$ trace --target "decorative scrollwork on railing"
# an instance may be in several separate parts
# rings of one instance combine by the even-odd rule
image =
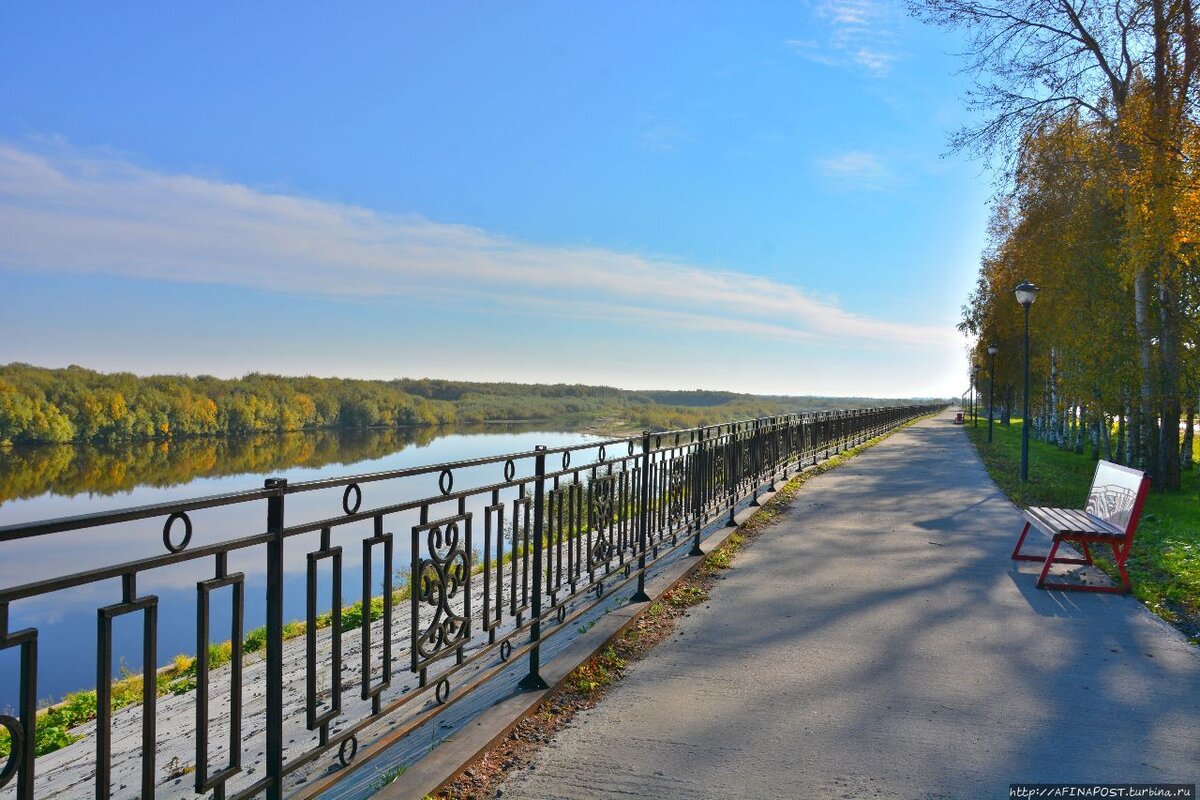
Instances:
[[[192,538],[193,528],[191,520],[186,512],[177,512],[169,515],[163,527],[163,544],[171,554],[178,554],[186,549]],[[172,527],[176,521],[183,521],[183,537],[177,545],[171,538]]]
[[[590,510],[593,530],[588,555],[590,569],[607,565],[614,556],[615,550],[612,527],[614,512],[615,487],[616,479],[612,474],[594,479],[590,485]]]
[[[356,483],[350,483],[344,490],[342,503],[343,509],[346,515],[354,515],[360,509],[362,502],[362,491],[360,486]]]
[[[681,456],[673,459],[669,467],[668,506],[669,525],[671,530],[675,531],[682,525],[684,517],[684,493],[686,466],[685,458]]]
[[[470,637],[471,514],[465,514],[412,528],[414,555],[418,552],[420,533],[425,532],[428,557],[414,560],[412,604],[415,618],[423,607],[434,608],[433,618],[423,629],[413,628],[413,670],[417,671],[465,643]],[[461,596],[462,611],[453,606]]]
[[[1128,488],[1112,485],[1105,485],[1092,488],[1085,507],[1086,512],[1124,530],[1128,525],[1136,499],[1136,493]]]

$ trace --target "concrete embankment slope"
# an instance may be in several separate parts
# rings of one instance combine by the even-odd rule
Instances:
[[[742,553],[705,604],[681,622],[677,638],[663,644],[637,665],[598,707],[581,715],[533,764],[503,785],[503,798],[749,798],[790,797],[1002,798],[1013,782],[1195,782],[1200,780],[1200,652],[1129,597],[1038,591],[1034,564],[1015,565],[1008,557],[1022,517],[993,485],[962,431],[945,415],[916,424],[806,486],[778,523]]]

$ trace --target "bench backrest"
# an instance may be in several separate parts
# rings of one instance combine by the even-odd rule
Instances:
[[[1085,509],[1089,513],[1123,530],[1131,536],[1136,528],[1149,486],[1149,480],[1142,471],[1100,460],[1094,477]]]

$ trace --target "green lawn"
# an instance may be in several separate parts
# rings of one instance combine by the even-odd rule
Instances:
[[[1157,614],[1178,627],[1195,642],[1200,643],[1200,476],[1195,469],[1184,473],[1182,491],[1169,493],[1150,492],[1127,565],[1135,595]],[[965,428],[995,482],[1018,506],[1043,505],[1083,508],[1096,465],[1088,455],[1079,455],[1030,439],[1029,481],[1023,484],[1019,479],[1021,423],[1015,420],[1011,426],[994,425],[993,443],[988,445],[986,420],[980,420],[978,428],[972,427],[969,416]],[[1115,576],[1110,562],[1098,561],[1101,568]]]

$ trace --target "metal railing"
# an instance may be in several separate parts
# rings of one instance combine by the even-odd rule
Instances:
[[[154,668],[158,663],[158,596],[139,592],[138,577],[184,561],[208,562],[213,577],[196,582],[196,695],[194,727],[183,733],[194,741],[194,791],[219,799],[306,793],[287,778],[334,750],[344,767],[355,759],[360,733],[386,720],[388,741],[419,726],[522,658],[528,663],[520,687],[542,688],[541,645],[618,591],[633,591],[632,600],[646,600],[645,577],[654,564],[685,547],[699,555],[702,530],[713,520],[733,519],[736,506],[795,471],[941,407],[909,406],[782,416],[407,469],[298,483],[272,478],[256,490],[0,528],[0,546],[18,540],[162,518],[162,553],[0,589],[0,650],[19,648],[19,710],[0,719],[11,735],[11,752],[0,771],[0,789],[14,780],[19,800],[35,798],[38,628],[9,631],[9,604],[120,578],[120,601],[97,608],[95,798],[111,796],[113,744],[110,698],[113,621],[125,615],[141,615],[144,680],[138,797],[151,799],[162,782],[158,770]],[[249,708],[242,681],[246,572],[230,570],[230,557],[255,548],[265,552],[265,695]],[[284,551],[306,534],[320,543],[307,553],[303,703],[285,704],[285,648],[300,646],[284,639]],[[229,589],[231,648],[229,708],[221,712],[223,763],[211,762],[209,638],[211,595]],[[193,547],[193,515],[202,509],[251,504],[264,506],[262,532]],[[341,639],[343,548],[357,543],[363,556],[358,664],[345,663]],[[326,574],[333,633],[328,651],[331,686],[318,686],[317,601],[321,574]],[[318,519],[295,520],[285,514],[288,498],[322,490],[341,493],[341,507]],[[363,500],[373,484],[395,479],[423,481],[427,495],[411,499],[386,497],[369,509]],[[408,528],[407,597],[395,608],[394,538],[389,522]],[[266,732],[261,770],[245,770],[244,719],[253,712]],[[383,619],[371,620],[372,577],[382,566]],[[456,477],[490,474],[480,485],[461,487]],[[399,691],[406,674],[416,686]]]

